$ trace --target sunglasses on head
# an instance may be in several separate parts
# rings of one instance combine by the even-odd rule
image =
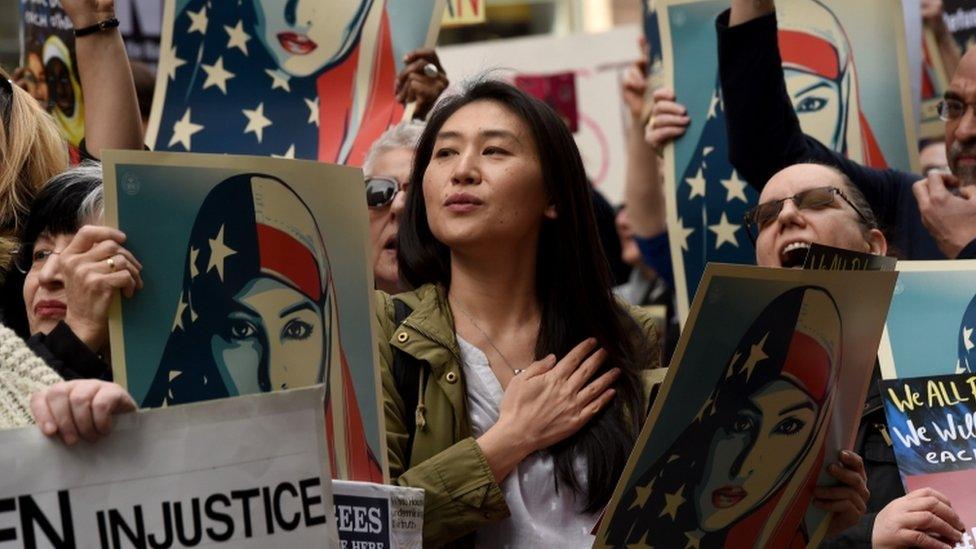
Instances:
[[[378,209],[387,207],[392,203],[397,193],[403,190],[403,185],[399,183],[396,179],[389,177],[379,176],[377,177],[370,177],[365,179],[366,198],[368,207],[372,209]]]
[[[744,222],[749,239],[755,244],[759,232],[777,218],[787,200],[792,200],[797,209],[818,209],[830,205],[834,200],[835,195],[839,196],[850,205],[862,220],[867,223],[868,219],[841,190],[835,187],[826,186],[804,190],[794,195],[780,199],[768,201],[760,204],[747,211],[744,218]]]

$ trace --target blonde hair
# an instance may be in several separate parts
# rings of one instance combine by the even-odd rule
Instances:
[[[11,85],[12,96],[9,106],[9,116],[7,120],[0,120],[0,269],[9,266],[13,250],[33,197],[49,179],[67,169],[69,164],[69,156],[66,142],[54,120],[33,97],[15,85]],[[7,73],[0,68],[0,78],[9,79]]]

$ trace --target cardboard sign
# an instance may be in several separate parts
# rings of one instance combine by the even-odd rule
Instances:
[[[227,542],[234,547],[258,548],[278,546],[307,547],[336,547],[337,539],[322,410],[324,388],[319,387],[118,416],[112,434],[95,444],[81,443],[71,448],[46,437],[34,426],[0,432],[0,468],[0,542],[19,547],[195,547]]]
[[[976,374],[966,373],[941,376],[879,381],[888,421],[888,428],[898,465],[906,491],[927,487],[933,488],[948,497],[971,537],[976,535],[976,490],[972,489],[976,481]],[[955,547],[962,548],[967,545],[961,544]]]
[[[805,270],[861,270],[894,271],[898,261],[894,258],[866,253],[862,253],[818,244],[812,244],[808,252],[803,266]]]
[[[780,47],[787,89],[804,132],[838,152],[867,166],[915,171],[917,167],[917,120],[912,88],[922,62],[910,65],[905,23],[900,0],[784,0],[776,3]],[[755,256],[743,225],[744,213],[757,204],[758,194],[738,173],[730,163],[725,107],[720,94],[715,18],[730,6],[726,0],[656,0],[666,81],[686,108],[691,121],[686,134],[665,149],[665,196],[678,311],[682,321],[687,317],[690,303],[708,262],[754,264]]]
[[[155,407],[327,383],[329,437],[337,479],[384,482],[386,454],[379,369],[374,355],[372,267],[367,258],[368,224],[361,170],[316,162],[243,156],[111,151],[104,154],[105,222],[127,233],[126,247],[142,262],[145,287],[132,298],[115,302],[110,319],[114,379],[127,388],[141,407]]]
[[[442,20],[442,27],[449,28],[482,24],[486,22],[486,8],[487,0],[446,0],[444,14]]]
[[[807,271],[710,264],[708,268],[664,382],[612,498],[597,535],[597,548],[646,544],[658,547],[755,547],[768,548],[816,546],[828,527],[829,515],[811,505],[815,486],[836,484],[824,470],[841,449],[851,447],[870,378],[888,304],[897,274],[890,272]]]
[[[948,28],[964,53],[976,43],[976,0],[943,0],[943,17]]]
[[[360,482],[334,481],[333,488],[336,522],[342,549],[421,549],[423,541],[424,491],[420,489]]]

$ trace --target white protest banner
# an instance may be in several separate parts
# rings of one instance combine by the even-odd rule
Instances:
[[[323,407],[324,388],[320,387],[240,397],[120,415],[112,434],[95,444],[81,443],[71,448],[45,437],[36,426],[0,432],[0,546],[73,548],[190,547],[225,543],[236,548],[279,547],[338,547],[326,446]]]
[[[370,483],[334,480],[332,485],[337,526],[342,549],[421,549],[423,540],[424,491],[420,489]]]

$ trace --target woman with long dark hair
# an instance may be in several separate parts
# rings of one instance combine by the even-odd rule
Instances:
[[[419,142],[399,238],[399,267],[403,282],[415,289],[391,299],[382,293],[378,314],[381,325],[385,407],[391,477],[397,484],[425,488],[424,545],[439,545],[459,540],[480,546],[590,546],[592,528],[611,495],[644,419],[647,401],[643,382],[659,364],[657,337],[650,318],[617,302],[613,297],[607,261],[598,239],[585,171],[573,138],[557,114],[543,103],[506,84],[486,80],[445,101],[432,116]]]

